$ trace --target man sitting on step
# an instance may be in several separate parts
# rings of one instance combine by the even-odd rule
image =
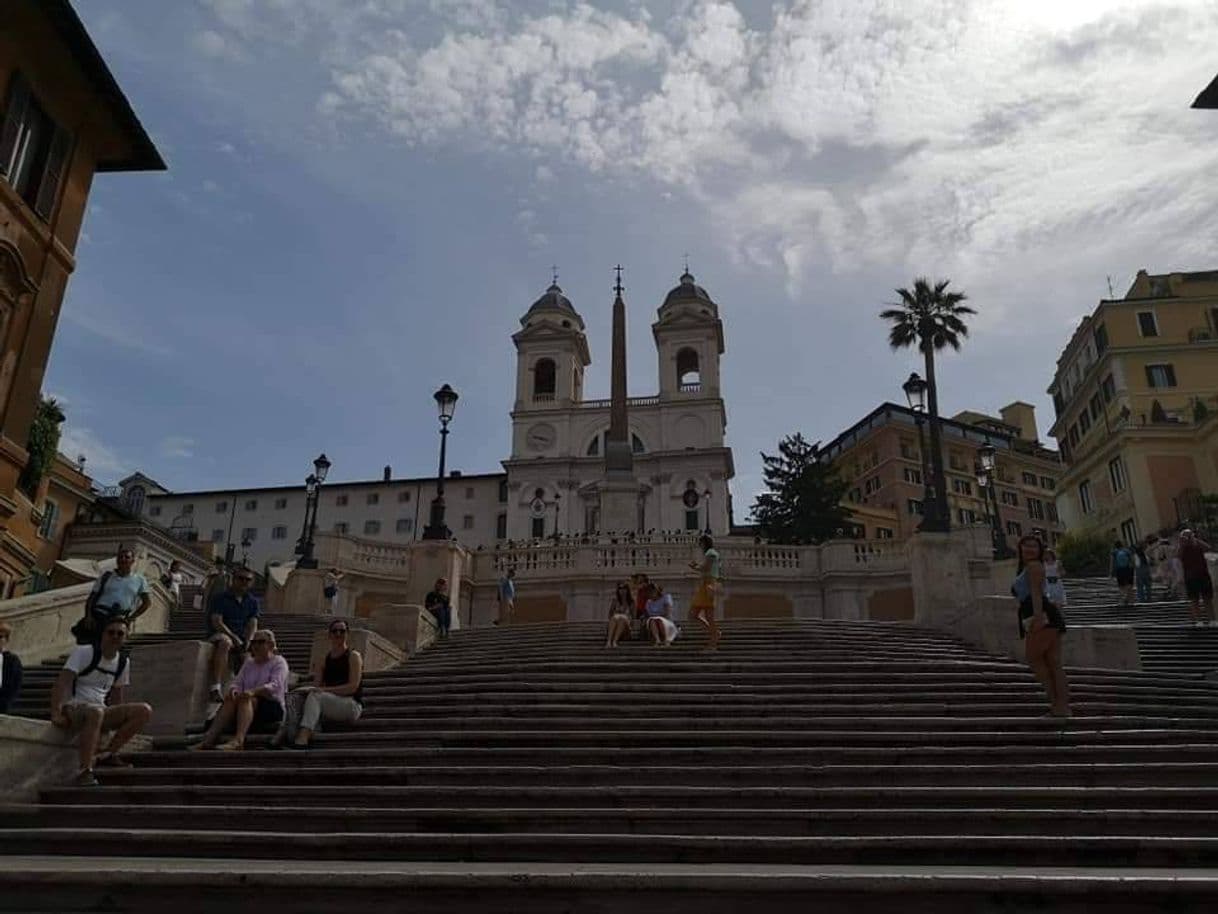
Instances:
[[[79,735],[79,771],[73,782],[77,786],[97,786],[94,767],[132,767],[117,754],[121,747],[141,731],[151,718],[152,709],[147,703],[123,703],[123,691],[130,682],[130,666],[126,652],[121,650],[129,630],[128,619],[115,616],[107,622],[101,634],[100,643],[77,646],[69,656],[54,685],[51,698],[51,722],[56,726]],[[105,749],[97,753],[102,731],[114,731]]]
[[[212,684],[209,697],[213,703],[223,702],[222,685],[231,652],[236,651],[243,655],[248,649],[249,639],[258,628],[260,609],[258,601],[249,591],[254,575],[248,568],[240,567],[233,571],[229,588],[215,596],[208,606],[208,639],[214,646],[211,660]]]

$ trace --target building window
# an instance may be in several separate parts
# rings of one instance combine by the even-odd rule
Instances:
[[[503,540],[507,538],[507,513],[501,513],[497,516],[496,523],[496,538],[499,540]]]
[[[1102,355],[1108,347],[1108,337],[1105,325],[1101,323],[1093,331],[1093,338],[1095,345],[1097,356]]]
[[[154,505],[149,507],[149,516],[153,517],[157,517],[161,516],[162,511],[162,507],[158,505]]]
[[[182,508],[182,514],[187,515],[193,515],[194,507],[194,503],[187,503]]]
[[[370,493],[366,495],[366,505],[375,505],[379,504],[379,493]]]
[[[67,167],[72,144],[71,134],[54,123],[34,96],[24,78],[18,74],[12,78],[7,95],[3,124],[0,128],[0,174],[43,221],[50,219]]]
[[[274,504],[274,508],[277,510],[282,510],[287,508],[287,504],[288,502],[287,498],[276,498]]]
[[[1045,506],[1046,513],[1048,520],[1054,523],[1060,522],[1056,507],[1055,502],[1047,502]]]
[[[1089,414],[1085,408],[1079,415],[1078,424],[1080,436],[1085,436],[1088,432],[1091,426],[1091,419]]]
[[[878,491],[881,487],[881,483],[879,477],[872,477],[865,481],[864,490],[865,495],[870,495]]]
[[[408,503],[411,499],[411,492],[408,490],[403,490],[398,493],[398,503]]]
[[[1054,491],[1056,484],[1052,478],[1041,475],[1040,480],[1039,479],[1041,487],[1049,491]]]
[[[903,458],[909,460],[915,460],[919,459],[917,452],[913,445],[913,442],[905,439],[900,440],[900,453]]]
[[[474,487],[467,486],[465,489],[465,497],[467,500],[475,498],[475,491]]]
[[[1068,442],[1071,447],[1076,447],[1080,441],[1080,437],[1078,427],[1076,424],[1072,424],[1069,429],[1068,436]]]
[[[1137,317],[1139,332],[1142,337],[1158,337],[1158,333],[1156,317],[1154,311],[1143,311],[1137,313]]]
[[[1137,542],[1138,538],[1136,523],[1132,517],[1122,522],[1120,527],[1122,540],[1126,543],[1132,544]]]
[[[344,535],[348,533],[349,529],[349,524],[346,522],[336,522],[333,526],[333,532],[337,534]]]
[[[911,515],[923,515],[923,504],[921,500],[913,499],[907,499],[907,513]]]
[[[398,534],[413,532],[413,519],[409,518],[402,518],[397,520],[395,529]]]
[[[462,524],[464,530],[470,530],[474,529],[475,521],[474,515],[467,515],[469,514],[463,516],[463,520]]]
[[[1017,493],[1005,490],[1001,492],[1001,500],[1002,504],[1018,508],[1019,502]]]
[[[1031,518],[1037,520],[1044,520],[1045,516],[1044,509],[1044,503],[1039,499],[1029,497],[1027,500],[1028,513]]]
[[[256,511],[257,509],[258,503],[256,499],[250,499],[245,501],[244,506],[244,511]]]
[[[976,515],[973,509],[958,508],[957,511],[957,515],[959,522],[963,525],[968,524],[972,524],[976,522]]]
[[[1101,383],[1101,394],[1105,403],[1110,403],[1115,397],[1115,384],[1112,375],[1110,374],[1105,376]]]
[[[257,528],[251,528],[243,528],[241,536],[242,541],[254,542],[257,538]]]
[[[274,526],[272,530],[272,540],[283,540],[287,538],[287,527],[280,525],[278,526]]]
[[[508,499],[508,484],[506,479],[501,479],[498,484],[498,499],[499,503],[507,503]]]
[[[921,485],[922,483],[922,477],[920,469],[910,468],[906,467],[903,471],[905,481],[912,484]]]
[[[220,514],[227,513],[228,509],[228,503],[225,499],[225,501],[219,501],[215,503],[215,513]]]
[[[964,460],[959,451],[952,451],[949,456],[949,464],[951,469],[958,470],[963,470],[966,468]]]
[[[894,532],[891,528],[877,527],[875,531],[877,539],[894,539]]]
[[[1022,527],[1020,523],[1012,521],[1008,521],[1006,525],[1006,530],[1008,534],[1018,536],[1022,535]]]
[[[1114,493],[1118,493],[1126,490],[1126,477],[1121,459],[1115,458],[1109,462],[1108,467],[1112,488]]]
[[[535,539],[540,539],[545,537],[545,519],[544,518],[533,518],[531,524],[531,536]]]
[[[1171,388],[1176,386],[1176,377],[1173,364],[1155,364],[1144,366],[1148,385],[1152,388]]]
[[[54,539],[58,525],[59,513],[59,508],[56,502],[46,498],[43,503],[43,515],[41,524],[38,533],[39,537],[48,540]]]
[[[554,401],[556,390],[556,364],[552,359],[543,358],[536,363],[533,370],[534,377],[533,392],[533,400],[538,401]]]
[[[336,496],[335,503],[337,507],[347,506],[348,502],[348,495],[343,494]]]
[[[1022,480],[1025,485],[1036,486],[1038,481],[1036,474],[1024,471],[1021,475]]]
[[[600,452],[600,440],[601,436],[597,434],[590,442],[586,450],[586,456],[599,456]]]
[[[374,520],[369,520],[364,522],[363,531],[364,535],[379,535],[381,527],[380,521]]]
[[[211,542],[216,543],[223,541],[225,537],[224,530],[219,528],[212,530],[211,537]]]
[[[952,485],[953,491],[959,494],[972,496],[972,484],[966,480],[952,479]]]
[[[693,531],[700,529],[700,513],[697,509],[685,511],[685,529]]]
[[[1104,404],[1100,393],[1097,392],[1090,400],[1090,412],[1092,420],[1098,420],[1103,411]]]
[[[1083,514],[1090,514],[1094,509],[1094,503],[1092,497],[1089,481],[1085,481],[1079,485],[1078,490],[1080,505]]]

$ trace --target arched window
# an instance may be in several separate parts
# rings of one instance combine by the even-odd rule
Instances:
[[[696,391],[700,390],[700,370],[699,359],[697,351],[687,347],[678,351],[676,358],[676,366],[678,385],[680,390]]]
[[[645,449],[643,443],[639,437],[632,433],[631,436],[631,441],[632,453],[637,454],[643,454]]]
[[[601,435],[597,434],[588,444],[586,451],[586,456],[594,457],[599,456],[601,448]]]
[[[556,366],[554,361],[548,358],[544,358],[537,361],[534,368],[533,400],[538,401],[554,400],[556,391]]]
[[[142,515],[146,493],[144,486],[135,486],[128,490],[126,498],[127,506],[128,511],[133,515],[138,516]]]
[[[586,456],[594,457],[600,455],[602,447],[602,439],[606,437],[607,432],[596,435],[590,442],[586,449]],[[633,454],[641,454],[645,453],[645,448],[644,444],[637,434],[631,433],[631,446]]]

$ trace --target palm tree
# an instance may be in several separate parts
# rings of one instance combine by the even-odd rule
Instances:
[[[928,396],[932,473],[935,483],[935,504],[925,506],[924,524],[927,529],[949,529],[950,522],[944,485],[941,433],[939,425],[934,353],[949,346],[959,352],[962,338],[968,336],[968,328],[962,317],[975,314],[975,310],[962,304],[968,297],[963,293],[946,291],[951,280],[936,281],[933,285],[927,278],[919,277],[915,281],[912,291],[900,287],[896,291],[901,300],[879,314],[882,319],[890,322],[889,342],[894,351],[917,344],[924,357]]]

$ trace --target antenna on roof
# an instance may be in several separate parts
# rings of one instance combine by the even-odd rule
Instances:
[[[1111,276],[1109,275],[1105,278],[1107,278],[1107,284],[1110,300],[1115,298],[1112,282]]]

